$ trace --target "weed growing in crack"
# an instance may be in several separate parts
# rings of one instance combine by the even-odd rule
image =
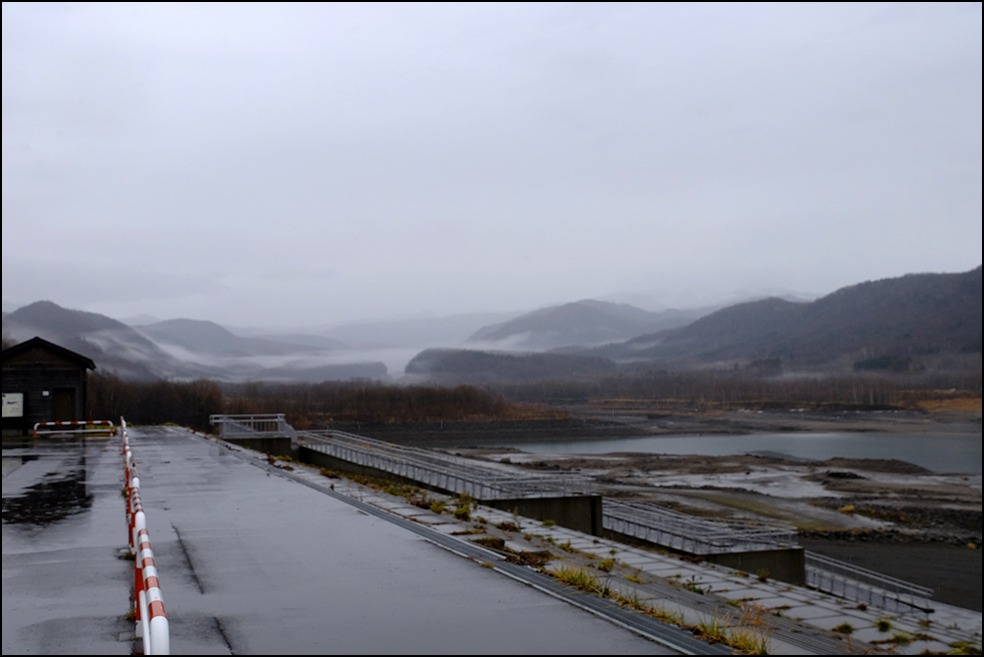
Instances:
[[[601,593],[603,589],[596,577],[582,568],[570,566],[562,566],[552,573],[558,579],[583,591],[595,593]]]

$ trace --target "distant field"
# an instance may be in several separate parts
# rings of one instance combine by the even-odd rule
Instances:
[[[981,414],[982,410],[982,398],[979,396],[975,397],[965,396],[964,397],[944,398],[923,400],[917,402],[917,407],[928,412],[947,412],[976,413]]]

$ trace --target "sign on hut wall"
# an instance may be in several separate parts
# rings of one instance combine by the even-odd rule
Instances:
[[[24,411],[24,397],[23,393],[10,393],[4,392],[2,395],[3,406],[2,407],[2,418],[18,418],[23,417]]]

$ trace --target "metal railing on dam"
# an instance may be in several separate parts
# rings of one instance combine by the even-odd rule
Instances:
[[[652,504],[631,503],[605,499],[604,503],[603,524],[605,529],[667,547],[697,555],[718,554],[732,552],[746,552],[798,547],[796,531],[790,527],[760,527],[706,520],[669,510]]]
[[[298,432],[298,442],[311,449],[345,461],[387,472],[453,493],[483,500],[598,495],[597,484],[589,477],[575,473],[553,472],[543,475],[523,473],[519,476],[476,464],[472,460],[430,450],[403,446],[345,432],[327,430],[319,432]],[[620,502],[604,499],[602,527],[608,530],[648,541],[652,543],[700,555],[797,547],[796,531],[790,527],[755,527],[699,519],[649,504]]]
[[[887,610],[902,613],[913,610],[920,612],[932,612],[932,601],[933,589],[895,578],[890,576],[811,552],[806,552],[806,580],[808,585],[818,590]]]
[[[479,500],[490,500],[592,494],[592,482],[590,478],[571,473],[559,473],[547,475],[520,476],[480,465],[471,460],[423,449],[397,445],[375,439],[339,431],[298,431],[297,443],[310,449],[344,461],[386,472],[430,486]]]
[[[286,421],[285,414],[214,414],[209,416],[209,421],[212,426],[217,426],[219,430],[219,437],[223,439],[277,437],[286,437],[296,440],[296,430]]]

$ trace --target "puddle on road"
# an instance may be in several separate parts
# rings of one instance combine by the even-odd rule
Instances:
[[[10,456],[4,455],[2,459],[2,471],[4,476],[7,476],[7,474],[14,471],[26,463],[37,460],[41,457],[36,454],[26,454],[28,455]]]
[[[87,492],[85,457],[83,453],[69,471],[47,473],[43,481],[27,488],[16,496],[4,497],[2,501],[2,523],[7,524],[27,524],[37,526],[46,526],[89,509],[93,502],[93,495]],[[38,455],[25,455],[21,463],[36,460]]]

